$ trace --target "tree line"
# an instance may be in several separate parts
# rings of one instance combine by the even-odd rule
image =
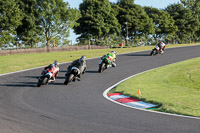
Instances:
[[[83,0],[78,9],[70,8],[69,3],[62,0],[0,0],[0,47],[9,47],[13,45],[17,42],[24,46],[33,47],[39,43],[43,46],[49,47],[57,45],[66,45],[70,43],[68,39],[70,27],[72,28],[77,35],[81,35],[76,39],[79,40],[79,44],[104,45],[112,45],[117,44],[126,40],[129,45],[139,44],[140,42],[144,42],[147,44],[153,44],[157,42],[157,40],[163,40],[169,43],[185,43],[198,42],[200,35],[199,29],[200,21],[200,0],[180,0],[180,2],[169,5],[164,9],[159,9],[151,7],[143,7],[134,3],[134,0],[119,0],[115,3],[111,2],[108,0]]]
[[[69,36],[69,31],[73,26],[77,24],[76,21],[80,16],[79,10],[70,8],[68,3],[61,0],[0,0],[0,48],[12,47],[16,42],[27,47],[33,47],[39,43],[47,47],[58,44],[63,45],[70,43],[67,39]]]

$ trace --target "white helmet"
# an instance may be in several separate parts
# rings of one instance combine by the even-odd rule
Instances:
[[[111,53],[116,54],[116,52],[115,51],[111,51]]]

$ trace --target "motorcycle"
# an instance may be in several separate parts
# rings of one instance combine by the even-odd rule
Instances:
[[[100,62],[99,63],[99,67],[98,72],[101,73],[109,67],[111,67],[111,64],[110,64],[113,59],[110,57],[107,58],[103,57],[102,57]]]
[[[38,80],[37,87],[40,87],[42,85],[46,85],[50,82],[51,82],[52,77],[53,79],[53,73],[46,69],[44,70],[43,70],[40,76],[39,78],[38,76]],[[59,70],[59,68],[55,68],[56,74],[55,74],[56,76]]]
[[[164,48],[162,48],[162,52],[161,52],[159,47],[156,45],[154,49],[153,48],[150,54],[150,56],[153,56],[159,54],[164,54]]]
[[[41,87],[39,86],[44,85],[48,84],[53,75],[52,73],[47,70],[43,70],[40,77],[38,77],[38,80],[37,87]]]
[[[76,67],[72,67],[70,72],[67,72],[66,75],[64,83],[66,85],[71,82],[76,80],[76,77],[81,74],[80,69],[79,69]]]

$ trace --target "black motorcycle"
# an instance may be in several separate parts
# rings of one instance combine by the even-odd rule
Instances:
[[[76,80],[76,77],[81,74],[80,70],[76,67],[72,67],[70,72],[67,72],[65,76],[65,79],[64,84],[66,85],[71,82]]]

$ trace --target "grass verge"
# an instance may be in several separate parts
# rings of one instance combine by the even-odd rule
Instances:
[[[136,47],[126,48],[106,49],[89,50],[75,51],[58,52],[50,53],[43,53],[29,54],[9,55],[4,56],[0,56],[0,63],[1,61],[0,70],[0,74],[1,74],[18,71],[21,70],[33,68],[47,65],[51,63],[55,60],[56,60],[61,63],[72,61],[76,59],[80,58],[80,56],[84,55],[88,58],[98,57],[103,55],[106,54],[112,50],[115,50],[118,54],[121,53],[135,52],[137,51],[150,50],[154,47],[152,46],[147,46],[143,47]],[[184,46],[191,45],[197,45],[195,44],[183,44],[179,45],[167,45],[167,48],[172,47]]]
[[[136,76],[122,83],[108,93],[115,92],[120,92],[124,94],[124,95],[128,95],[137,98],[141,100],[159,105],[160,107],[154,110],[158,111],[184,115],[200,117],[200,101],[199,103],[200,97],[200,58],[193,59],[165,66],[145,73]],[[139,88],[141,92],[141,96],[137,94]]]

